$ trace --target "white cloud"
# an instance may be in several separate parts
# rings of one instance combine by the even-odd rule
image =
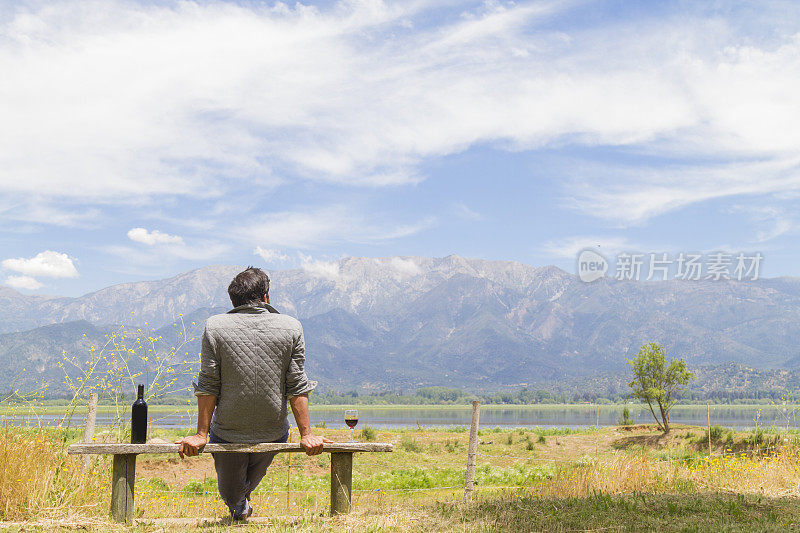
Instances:
[[[574,236],[547,242],[541,250],[546,254],[553,257],[560,258],[577,259],[579,252],[585,249],[591,249],[609,258],[623,251],[636,251],[638,247],[623,237],[585,236]]]
[[[31,258],[10,258],[2,261],[2,267],[7,270],[18,272],[26,276],[61,278],[73,278],[79,275],[73,263],[73,260],[66,254],[48,250],[39,253],[35,256]]]
[[[76,209],[73,203],[66,205],[59,205],[38,197],[26,198],[21,195],[5,195],[4,201],[0,205],[0,219],[5,219],[14,222],[19,228],[20,223],[38,226],[43,225],[51,225],[80,228],[91,227],[98,220],[100,213],[97,208],[86,208]]]
[[[755,234],[753,239],[757,243],[763,243],[770,241],[797,229],[797,223],[794,216],[781,207],[773,205],[735,205],[729,210],[734,213],[744,213],[754,225]]]
[[[4,162],[0,183],[1,189],[94,199],[124,199],[130,196],[219,194],[225,180],[251,176],[268,185],[273,165],[289,165],[313,172],[324,170],[329,178],[354,169],[353,147],[340,155],[339,147],[319,142],[336,127],[337,117],[324,118],[320,115],[349,113],[356,100],[348,97],[333,110],[324,109],[347,93],[341,83],[349,77],[365,74],[350,40],[413,10],[410,3],[400,9],[382,6],[378,1],[342,5],[327,13],[298,4],[294,10],[279,3],[274,9],[251,8],[216,2],[161,6],[131,3],[67,1],[62,4],[42,6],[32,3],[18,9],[0,25],[0,68],[7,74],[0,92],[0,113],[5,117],[0,132],[0,157]],[[394,164],[382,170],[367,164],[357,179],[385,183],[408,180]],[[33,122],[48,127],[44,136]],[[49,158],[37,157],[45,150]]]
[[[301,268],[311,275],[327,279],[335,282],[340,276],[340,269],[338,261],[333,261],[315,260],[310,256],[301,253],[299,254],[301,261]]]
[[[241,6],[220,2],[138,3],[71,1],[52,4],[30,2],[0,23],[0,67],[6,82],[0,88],[0,161],[0,190],[79,198],[89,201],[159,195],[219,195],[229,181],[248,175],[267,184],[277,182],[272,173],[308,179],[379,186],[420,181],[419,164],[426,158],[455,153],[478,143],[516,151],[567,143],[630,146],[656,155],[714,157],[730,161],[752,158],[784,162],[800,149],[800,101],[794,91],[800,83],[800,37],[772,32],[769,44],[756,42],[742,29],[749,22],[693,12],[672,18],[632,19],[616,25],[567,31],[543,25],[557,9],[570,9],[571,3],[523,2],[506,6],[492,3],[436,12],[441,24],[426,24],[437,4],[414,2],[344,1],[330,8],[274,6]],[[701,190],[658,190],[658,182],[630,180],[621,190],[633,191],[634,199],[619,191],[608,194],[632,205],[642,196],[652,197],[638,219],[705,198]],[[797,187],[799,173],[792,169],[780,189]],[[673,177],[687,185],[692,175],[676,171]],[[750,190],[761,191],[761,179]]]
[[[125,245],[109,245],[99,248],[104,252],[123,259],[129,264],[156,266],[163,266],[165,259],[195,261],[205,261],[223,258],[230,252],[231,247],[227,244],[209,240],[204,240],[193,243],[191,247],[183,243],[164,244],[157,247],[137,248]]]
[[[657,169],[606,167],[587,164],[583,174],[592,174],[594,180],[580,179],[570,182],[568,205],[596,217],[605,219],[619,226],[639,224],[664,213],[699,202],[719,198],[800,192],[800,158],[794,157],[779,159],[769,159],[765,161],[666,167]]]
[[[279,250],[262,248],[261,246],[257,246],[253,252],[254,254],[259,256],[267,263],[281,262],[289,259],[289,256],[283,253]]]
[[[11,275],[6,278],[5,283],[8,286],[18,289],[36,290],[42,287],[43,285],[35,279],[29,276],[21,275]]]
[[[350,278],[353,274],[346,276],[342,269],[340,260],[334,260],[318,259],[301,251],[296,251],[291,254],[286,254],[279,251],[257,247],[255,253],[263,258],[268,263],[275,261],[290,262],[311,275],[333,281],[341,281]],[[388,257],[386,258],[374,258],[370,260],[380,269],[378,275],[391,277],[400,280],[420,274],[422,270],[412,258]]]
[[[183,240],[180,236],[163,233],[158,230],[149,231],[144,228],[139,227],[130,229],[127,233],[128,238],[136,242],[139,242],[151,246],[158,244],[183,244]]]
[[[324,244],[328,245],[345,242],[374,243],[405,237],[421,232],[436,223],[436,219],[429,217],[410,224],[396,224],[368,219],[365,211],[354,206],[337,205],[320,208],[309,208],[305,210],[286,211],[248,217],[247,224],[234,231],[240,239],[267,249],[274,247],[293,249],[309,249]]]
[[[757,231],[756,241],[760,243],[772,240],[793,230],[795,226],[793,221],[788,218],[776,218],[771,222],[773,222],[771,227]]]
[[[411,259],[406,259],[399,257],[391,257],[389,260],[389,266],[398,273],[402,277],[409,277],[417,275],[422,272],[421,268]]]
[[[453,213],[460,218],[471,221],[479,221],[484,219],[484,216],[477,212],[471,209],[463,203],[458,202],[453,204],[452,209]]]

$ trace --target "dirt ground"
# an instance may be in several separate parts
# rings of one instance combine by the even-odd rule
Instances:
[[[650,449],[656,449],[680,447],[688,443],[687,434],[701,435],[705,430],[697,427],[682,426],[671,429],[670,434],[664,435],[655,425],[635,425],[604,428],[595,433],[589,434],[579,434],[549,437],[546,444],[539,449],[538,459],[570,459],[579,457],[589,454],[595,454],[613,450],[622,450],[637,446],[641,446]]]

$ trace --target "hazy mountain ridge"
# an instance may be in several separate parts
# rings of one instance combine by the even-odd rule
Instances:
[[[373,389],[410,388],[433,384],[487,389],[584,379],[618,369],[645,341],[663,342],[670,353],[685,357],[689,365],[719,365],[733,362],[759,369],[800,366],[800,279],[783,278],[746,282],[718,281],[619,282],[608,278],[588,284],[555,267],[536,267],[508,261],[488,261],[449,256],[444,258],[399,257],[377,258],[348,258],[335,262],[309,264],[303,269],[271,271],[271,302],[281,311],[301,318],[306,332],[309,373],[328,387]],[[201,323],[207,314],[229,308],[226,286],[240,266],[212,266],[181,274],[170,279],[117,285],[77,298],[28,296],[0,287],[0,331],[32,330],[0,336],[0,372],[33,360],[30,368],[48,368],[47,355],[60,359],[61,349],[82,349],[80,338],[70,343],[68,334],[58,328],[35,327],[83,320],[100,331],[108,331],[108,324],[143,324],[168,330],[179,312]]]

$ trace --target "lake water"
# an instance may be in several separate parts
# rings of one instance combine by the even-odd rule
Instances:
[[[479,425],[483,428],[505,427],[580,428],[593,426],[597,423],[598,411],[596,406],[572,406],[530,406],[506,408],[499,406],[482,406]],[[471,407],[380,408],[353,406],[359,410],[359,428],[365,424],[378,428],[432,428],[470,426]],[[787,427],[797,429],[800,424],[800,411],[772,406],[711,406],[711,423],[725,427],[744,429],[759,425],[765,427]],[[182,413],[151,412],[152,424],[156,427],[175,429],[195,427],[196,417]],[[671,423],[706,426],[706,406],[676,406],[671,413]],[[344,406],[312,408],[311,417],[312,425],[325,423],[328,428],[345,427],[343,420]],[[19,425],[41,425],[55,426],[62,416],[50,414],[38,416],[0,415],[0,424]],[[615,425],[622,413],[622,406],[601,406],[599,412],[599,425],[604,426]],[[654,423],[649,410],[636,406],[629,406],[631,417],[634,423]],[[97,420],[98,425],[109,425],[113,420],[113,415],[99,412]],[[72,419],[71,426],[83,426],[83,416],[75,414]]]

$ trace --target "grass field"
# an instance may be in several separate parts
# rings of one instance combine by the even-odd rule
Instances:
[[[736,531],[800,529],[800,445],[797,433],[763,432],[735,432],[714,427],[712,456],[708,455],[706,430],[682,425],[663,437],[650,425],[580,430],[525,429],[480,431],[475,502],[468,505],[462,502],[468,433],[462,429],[442,430],[368,431],[361,436],[395,444],[395,453],[357,455],[354,462],[353,512],[348,517],[328,518],[329,456],[308,457],[298,454],[280,454],[252,499],[257,513],[252,528],[267,526],[291,531],[382,530],[498,531],[507,529],[557,531],[593,530]],[[81,525],[96,530],[120,529],[106,520],[110,490],[110,457],[98,458],[86,468],[81,457],[64,455],[64,445],[79,438],[77,430],[30,429],[0,428],[0,527],[11,530],[56,529]],[[218,498],[212,458],[207,455],[181,461],[175,456],[142,456],[137,463],[135,530],[150,531],[165,527],[195,528],[204,521],[203,530],[226,530],[226,510]],[[348,440],[346,431],[319,427],[316,431],[334,440]],[[155,429],[153,437],[171,441],[182,433]],[[98,439],[112,439],[100,429]]]

